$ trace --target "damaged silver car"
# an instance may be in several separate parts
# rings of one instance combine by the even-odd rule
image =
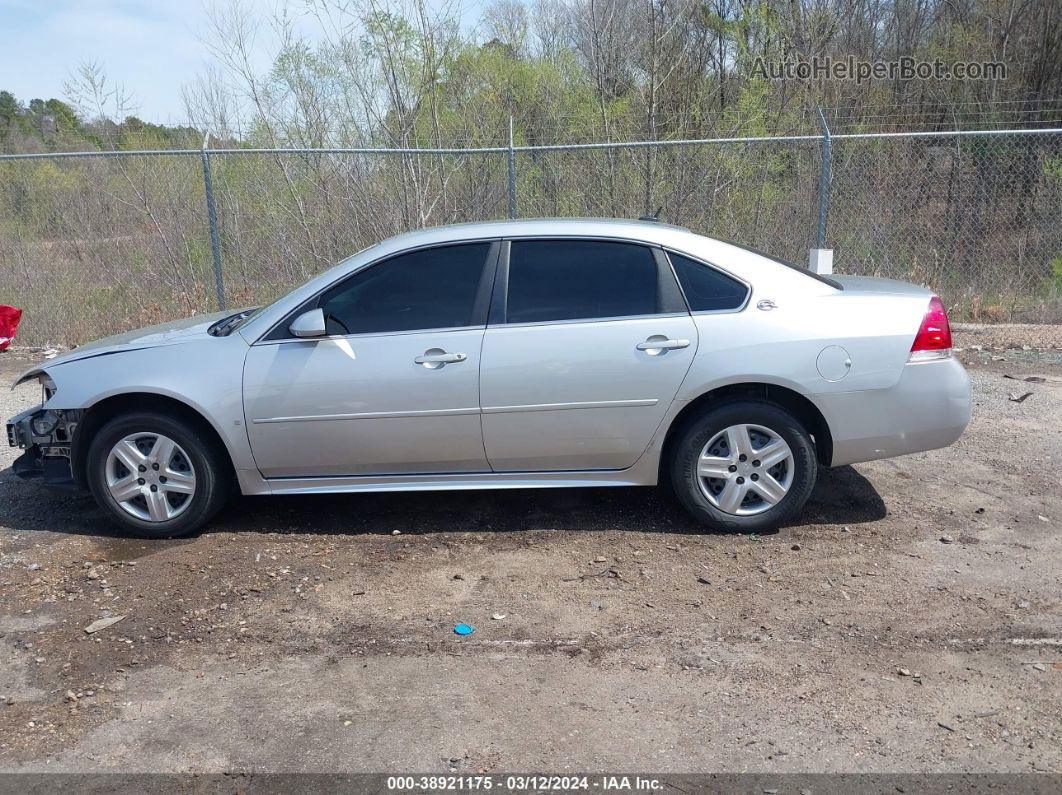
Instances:
[[[947,446],[960,436],[970,417],[970,379],[952,353],[945,307],[928,289],[897,281],[845,276],[825,278],[751,250],[655,222],[558,219],[474,224],[423,230],[395,237],[355,255],[264,308],[183,320],[94,342],[31,368],[17,382],[40,381],[42,405],[8,421],[8,443],[25,451],[13,467],[19,476],[41,478],[48,485],[89,491],[101,507],[132,534],[160,537],[188,534],[208,522],[229,496],[384,491],[652,485],[666,478],[692,516],[714,528],[747,532],[771,528],[796,516],[813,489],[818,466],[836,466]]]

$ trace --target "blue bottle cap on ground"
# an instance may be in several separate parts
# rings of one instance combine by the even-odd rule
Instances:
[[[474,628],[468,624],[459,623],[454,626],[454,630],[455,634],[462,635],[469,635],[474,632]]]

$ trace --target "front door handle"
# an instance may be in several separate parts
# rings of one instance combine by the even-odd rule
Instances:
[[[644,351],[650,355],[659,355],[671,350],[686,348],[690,345],[690,340],[686,339],[670,339],[663,335],[652,335],[644,342],[637,344],[637,350]]]
[[[422,355],[415,357],[414,362],[423,366],[428,369],[438,369],[448,364],[463,362],[467,359],[467,354],[463,353],[450,353],[438,348],[430,348]]]

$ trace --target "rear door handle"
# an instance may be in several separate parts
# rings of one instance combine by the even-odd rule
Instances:
[[[450,353],[438,348],[429,349],[422,355],[415,357],[414,362],[423,366],[428,369],[438,369],[448,364],[463,362],[467,359],[467,354],[463,353]]]
[[[651,355],[659,355],[669,350],[673,350],[685,348],[690,345],[690,340],[686,339],[670,339],[662,335],[653,335],[644,342],[637,344],[637,350],[644,351]]]

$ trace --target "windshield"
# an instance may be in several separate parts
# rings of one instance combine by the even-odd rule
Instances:
[[[209,331],[216,336],[222,336],[230,334],[271,308],[290,295],[292,291],[288,290],[267,304],[257,307],[249,308],[236,313],[219,321],[212,326]],[[344,264],[368,250],[376,247],[379,243],[374,243],[345,258],[329,270],[334,270]]]
[[[250,320],[258,316],[286,297],[290,293],[283,293],[270,303],[255,307],[246,308],[224,318],[211,326],[208,332],[215,336],[227,336],[241,327]]]
[[[208,333],[214,336],[227,336],[249,318],[261,311],[263,307],[245,309],[225,317],[211,325],[208,329]]]
[[[287,294],[283,294],[267,304],[244,311],[231,327],[229,331],[234,331],[251,319],[257,316],[283,298]]]

